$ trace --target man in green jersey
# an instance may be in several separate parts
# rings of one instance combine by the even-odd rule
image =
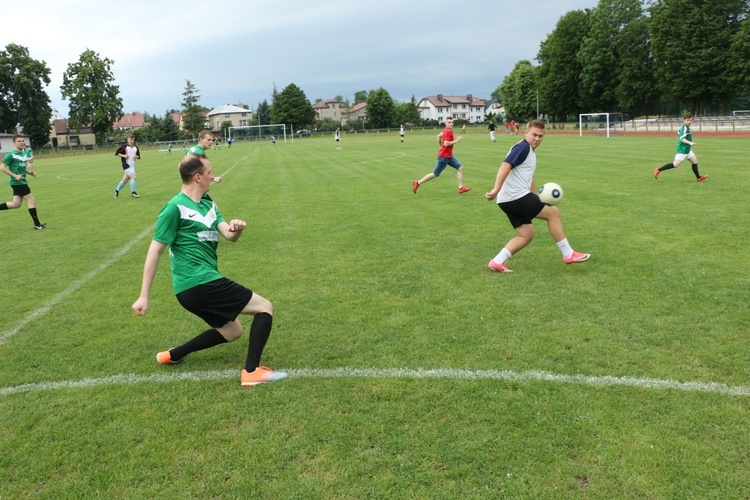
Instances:
[[[204,129],[199,132],[198,144],[194,145],[187,149],[186,154],[206,155],[206,150],[211,149],[214,142],[214,137],[212,132]],[[213,181],[217,183],[221,183],[222,178],[218,176],[214,177]]]
[[[6,154],[0,165],[0,171],[11,177],[9,183],[13,191],[13,201],[0,204],[0,211],[19,208],[22,204],[22,200],[26,200],[29,213],[32,217],[35,229],[42,230],[47,227],[39,221],[36,208],[35,199],[31,192],[26,180],[26,173],[36,177],[36,173],[33,169],[33,156],[30,148],[26,149],[24,136],[18,135],[13,136],[14,150]]]
[[[698,161],[696,155],[691,149],[696,143],[692,141],[692,136],[690,126],[693,121],[693,114],[685,114],[683,125],[679,128],[678,133],[679,137],[674,161],[654,170],[654,178],[658,179],[660,173],[666,170],[678,167],[686,159],[692,163],[692,168],[693,172],[696,177],[697,182],[703,182],[709,175],[700,175],[698,168]]]
[[[241,386],[249,386],[286,379],[287,373],[274,371],[260,364],[261,354],[271,333],[273,308],[271,302],[241,285],[221,276],[218,270],[217,248],[220,235],[229,241],[237,241],[246,227],[246,222],[238,219],[225,220],[216,205],[207,195],[213,177],[211,165],[205,156],[189,154],[182,159],[179,168],[183,184],[180,193],[169,201],[159,215],[144,266],[141,293],[132,306],[137,316],[145,315],[148,309],[148,297],[161,255],[169,245],[174,292],[181,305],[190,312],[202,318],[211,328],[182,345],[157,354],[157,361],[162,364],[176,364],[190,353],[239,339],[243,331],[237,316],[244,313],[254,316],[250,329],[249,344],[245,366],[241,373]]]

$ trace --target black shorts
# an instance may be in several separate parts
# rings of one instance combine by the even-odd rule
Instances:
[[[14,196],[24,197],[25,196],[31,194],[31,192],[30,187],[26,184],[24,185],[11,185],[11,187],[13,191]]]
[[[210,326],[214,328],[219,328],[236,319],[241,312],[252,298],[253,292],[247,288],[226,278],[221,278],[183,291],[176,295],[177,300],[184,308],[202,319]]]
[[[533,219],[544,209],[545,205],[541,201],[537,195],[533,193],[529,193],[521,198],[508,202],[502,202],[497,205],[505,212],[514,229],[526,224],[531,224]]]

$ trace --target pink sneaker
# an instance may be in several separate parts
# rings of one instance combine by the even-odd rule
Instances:
[[[416,180],[414,181],[413,182],[413,191],[415,195],[419,187],[420,186],[418,181]]]
[[[471,189],[471,187],[460,187],[458,191],[459,194],[463,194],[470,191]]]
[[[697,177],[697,182],[702,182],[706,179],[708,178],[708,174],[704,175],[703,175],[698,178]]]
[[[570,264],[583,262],[590,259],[591,255],[578,252],[574,251],[569,257],[563,257],[564,264]]]
[[[654,178],[657,179],[658,179],[660,173],[659,168],[654,168]]]
[[[489,262],[488,267],[491,270],[497,272],[503,273],[507,273],[512,272],[504,263],[495,263],[494,259]]]

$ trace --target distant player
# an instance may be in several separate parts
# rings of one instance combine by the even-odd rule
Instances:
[[[13,192],[13,201],[0,204],[0,211],[19,208],[24,200],[26,200],[28,211],[33,221],[35,229],[40,230],[46,229],[46,225],[42,224],[38,219],[34,196],[31,194],[31,190],[26,180],[26,174],[36,177],[36,173],[33,169],[33,156],[30,148],[26,149],[24,136],[16,135],[13,138],[14,150],[7,153],[4,157],[0,166],[0,170],[10,177],[9,184]]]
[[[214,142],[214,136],[212,132],[208,130],[204,129],[199,132],[198,144],[194,145],[187,149],[186,155],[189,154],[196,154],[200,156],[206,156],[206,150],[211,149]],[[218,177],[213,177],[213,182],[220,183],[222,179],[219,175]]]
[[[405,131],[404,124],[400,125],[400,132],[399,130],[400,135],[400,139],[401,143],[404,143]]]
[[[341,138],[341,129],[339,125],[336,130],[334,134],[335,137],[336,149],[341,149],[341,144],[340,146]]]
[[[135,165],[136,159],[140,160],[140,152],[138,146],[135,145],[135,137],[132,135],[128,135],[126,144],[116,150],[115,155],[121,158],[121,163],[123,170],[123,178],[114,190],[114,197],[118,198],[120,190],[124,187],[125,183],[130,179],[131,196],[134,198],[139,198],[136,188],[136,178]]]
[[[456,139],[453,132],[454,119],[449,116],[445,122],[446,127],[443,132],[437,135],[437,140],[440,147],[436,164],[432,173],[425,175],[422,179],[413,181],[413,192],[416,194],[419,187],[423,184],[439,176],[448,165],[457,170],[458,193],[463,194],[471,190],[471,187],[464,187],[463,182],[463,165],[457,158],[453,156],[453,146],[462,140],[464,136],[460,136]]]
[[[698,161],[696,155],[691,149],[696,143],[692,141],[692,136],[690,126],[693,121],[693,114],[685,114],[683,125],[679,128],[678,133],[679,137],[675,157],[672,163],[669,163],[659,168],[654,168],[654,178],[658,179],[660,173],[666,170],[676,168],[686,159],[692,163],[692,168],[693,172],[696,177],[697,182],[703,182],[708,176],[707,174],[701,176],[698,169]]]
[[[570,264],[583,262],[589,259],[591,255],[573,251],[568,241],[564,231],[559,209],[555,206],[546,205],[537,197],[534,176],[536,165],[536,150],[543,140],[546,125],[540,120],[532,120],[528,124],[524,139],[513,146],[500,166],[493,189],[485,195],[488,201],[495,201],[507,216],[517,235],[508,242],[498,255],[487,264],[490,270],[498,272],[512,272],[505,264],[506,260],[529,244],[534,239],[534,229],[532,220],[536,218],[547,221],[549,231],[562,254],[564,264]]]
[[[492,120],[490,120],[488,127],[488,129],[490,133],[490,138],[493,143],[496,142],[495,135],[496,126]]]

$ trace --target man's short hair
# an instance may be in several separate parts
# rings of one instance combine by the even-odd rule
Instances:
[[[210,135],[209,134],[213,136],[213,132],[209,130],[205,129],[199,132],[199,139],[203,139],[206,135]]]
[[[180,162],[179,169],[183,184],[187,184],[196,173],[202,173],[204,168],[204,160],[206,159],[206,155],[201,155],[190,153],[185,156]]]
[[[684,119],[690,119],[694,118],[692,113],[688,113],[684,115]]]
[[[12,140],[15,144],[15,141],[19,138],[24,138],[25,141],[25,136],[20,134],[17,134],[13,136]]]
[[[530,121],[529,121],[527,125],[527,129],[534,128],[538,128],[544,130],[546,126],[544,121],[539,119],[534,119]]]

